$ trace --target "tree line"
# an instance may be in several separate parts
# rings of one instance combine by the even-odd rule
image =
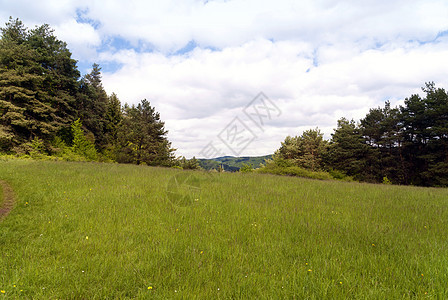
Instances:
[[[107,95],[102,84],[101,69],[98,64],[93,64],[91,72],[81,77],[75,61],[65,42],[58,40],[49,25],[43,25],[29,31],[19,19],[10,18],[5,27],[1,28],[0,45],[0,152],[19,155],[45,155],[58,156],[71,160],[90,160],[167,166],[176,165],[191,167],[196,167],[194,162],[174,158],[174,150],[167,138],[164,123],[155,109],[145,98],[137,105],[122,105],[116,94]]]
[[[346,175],[351,176],[357,180],[376,183],[381,182],[408,185],[433,186],[448,186],[448,93],[442,88],[437,88],[434,83],[430,82],[423,87],[424,97],[415,94],[405,99],[404,105],[392,108],[390,102],[386,102],[384,107],[372,108],[360,122],[343,118],[339,120],[330,140],[325,140],[319,129],[311,129],[304,132],[301,136],[287,137],[276,152],[272,163],[278,167],[288,167],[295,166],[314,171],[325,171],[335,174],[342,172],[341,176]]]

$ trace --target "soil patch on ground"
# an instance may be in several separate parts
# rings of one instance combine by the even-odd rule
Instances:
[[[0,199],[0,221],[2,221],[9,213],[13,208],[14,206],[15,200],[14,193],[10,185],[6,182],[2,180],[0,180],[0,186],[2,187],[3,193],[2,197]]]

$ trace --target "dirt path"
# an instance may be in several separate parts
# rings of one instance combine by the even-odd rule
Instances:
[[[2,221],[9,213],[12,209],[13,209],[15,200],[13,191],[10,185],[8,184],[4,181],[0,179],[0,184],[2,188],[3,192],[3,200],[0,204],[0,221]]]

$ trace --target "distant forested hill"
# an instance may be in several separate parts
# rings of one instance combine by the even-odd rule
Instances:
[[[234,172],[239,171],[243,164],[247,164],[252,165],[255,169],[261,165],[259,164],[264,164],[266,159],[271,159],[273,155],[265,155],[267,156],[249,157],[237,157],[227,156],[210,159],[199,159],[199,163],[201,167],[207,170],[213,169],[218,170],[220,166],[226,171]]]

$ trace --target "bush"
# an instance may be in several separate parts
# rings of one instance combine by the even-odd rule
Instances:
[[[72,149],[75,154],[85,157],[88,161],[94,161],[98,160],[98,156],[97,152],[93,143],[87,139],[83,130],[82,125],[80,119],[78,119],[72,124],[73,138],[73,144]]]
[[[266,166],[262,168],[256,170],[257,172],[262,173],[268,173],[272,174],[281,175],[295,176],[315,179],[324,180],[330,180],[334,178],[328,173],[323,171],[313,171],[305,169],[300,167],[294,166],[287,166],[285,167],[277,165],[274,161],[267,161]]]
[[[391,185],[393,183],[387,178],[389,177],[385,176],[384,175],[382,183],[387,185]]]
[[[243,163],[241,169],[240,167],[240,172],[244,173],[248,173],[253,172],[253,166],[254,165],[250,164]]]
[[[345,181],[354,181],[353,177],[346,175],[344,172],[337,170],[330,169],[328,172],[334,179]]]

